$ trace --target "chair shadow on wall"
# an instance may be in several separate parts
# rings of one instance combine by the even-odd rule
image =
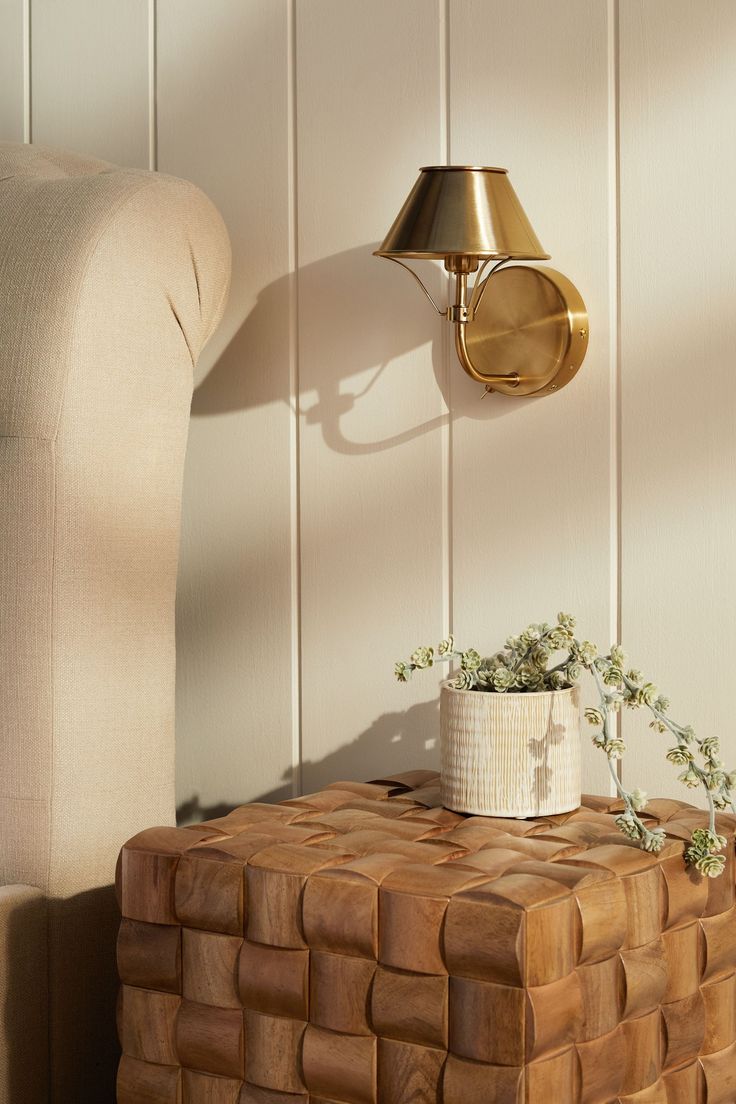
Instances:
[[[439,708],[436,699],[411,706],[404,711],[383,714],[366,730],[357,737],[319,760],[305,760],[301,763],[305,793],[332,782],[351,780],[367,780],[376,776],[376,768],[371,769],[370,763],[391,764],[391,750],[398,750],[402,761],[415,767],[426,765],[427,743],[439,737]],[[177,807],[177,824],[189,824],[226,815],[235,805],[248,801],[279,802],[293,797],[293,772],[290,767],[282,773],[282,785],[255,797],[244,798],[242,802],[225,801],[202,805],[197,793]],[[388,774],[410,767],[395,767],[388,766]]]
[[[105,886],[63,899],[35,898],[12,910],[6,935],[5,991],[0,993],[6,1008],[7,1037],[0,1042],[4,1048],[10,1089],[8,1099],[47,1101],[48,1087],[46,1062],[41,1060],[48,1046],[49,1021],[53,1026],[56,1043],[51,1056],[54,1099],[71,1104],[101,1104],[115,1099],[115,1075],[120,1052],[114,1028],[119,985],[116,968],[115,943],[120,919],[113,886]],[[48,1016],[42,999],[48,989]],[[53,953],[47,958],[47,945]]]
[[[305,392],[317,392],[317,401],[304,407],[299,402],[298,413],[306,425],[321,424],[324,441],[334,451],[349,454],[372,453],[389,449],[436,430],[453,418],[442,329],[444,325],[409,276],[371,255],[379,243],[369,243],[299,267],[297,277],[283,276],[262,289],[255,304],[207,375],[195,388],[191,411],[194,418],[228,413],[280,401],[289,402],[288,332],[291,296],[297,294],[301,386]],[[351,440],[342,431],[341,419],[355,408],[384,373],[400,373],[403,368],[392,361],[431,341],[435,381],[449,411],[386,437],[367,442]],[[463,403],[463,416],[487,420],[508,414],[515,404],[506,397],[494,394],[491,401]],[[466,380],[452,350],[450,369],[453,381],[458,375],[479,401],[483,393],[481,386]],[[344,380],[373,370],[373,376],[354,391],[340,389]],[[422,278],[432,279],[425,263]]]

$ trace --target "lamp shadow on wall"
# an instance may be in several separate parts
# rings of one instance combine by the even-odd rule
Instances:
[[[353,740],[343,745],[320,760],[302,760],[303,792],[312,792],[334,781],[362,779],[375,776],[375,762],[391,763],[390,750],[400,743],[406,767],[391,767],[391,772],[427,765],[427,743],[439,729],[439,707],[437,699],[416,704],[403,711],[386,713],[377,718],[370,727]],[[177,824],[184,825],[225,815],[240,802],[224,801],[203,805],[197,793],[177,806]],[[243,801],[279,802],[293,797],[293,771],[289,767],[282,775],[283,784],[255,797],[244,797]]]
[[[414,439],[437,432],[459,418],[495,419],[519,407],[513,401],[495,394],[482,402],[483,388],[465,376],[442,329],[448,325],[437,316],[406,272],[371,255],[377,243],[368,243],[300,267],[296,278],[286,275],[265,286],[206,376],[193,391],[192,418],[208,419],[276,404],[289,405],[289,334],[290,300],[295,282],[298,286],[301,397],[295,412],[304,426],[318,426],[326,448],[348,456],[399,450]],[[435,700],[380,715],[368,728],[320,760],[302,760],[303,786],[311,791],[339,778],[375,777],[377,769],[398,771],[437,759],[431,745],[438,733],[437,705]],[[210,789],[203,803],[193,789],[181,796],[177,819],[182,823],[211,818],[245,800],[279,801],[292,795],[293,782],[291,765],[268,793],[226,794],[218,802]],[[381,421],[373,400],[363,440],[351,440],[345,427],[371,387],[381,387],[380,398],[387,410],[386,421],[395,432],[380,436]],[[227,649],[201,636],[208,630],[201,617],[195,618],[199,653],[230,657],[233,640],[248,624],[230,625]],[[411,374],[425,389],[421,399],[414,403],[402,375],[415,348],[429,371]],[[200,600],[211,609],[232,591],[220,575]],[[217,623],[244,615],[237,603],[218,610]],[[239,308],[237,269],[230,310]],[[427,408],[437,416],[413,419],[415,408],[426,415]],[[387,405],[399,394],[401,407],[393,412]],[[436,396],[426,400],[426,388],[435,388]],[[199,665],[189,678],[202,678]],[[187,632],[179,611],[179,632]],[[251,577],[249,584],[258,590],[259,580]],[[223,460],[223,475],[232,475]]]
[[[299,267],[296,277],[284,276],[263,287],[253,307],[213,367],[194,390],[192,416],[203,417],[247,409],[276,401],[288,401],[288,331],[292,294],[298,297],[298,333],[301,391],[317,394],[317,402],[297,409],[306,424],[321,424],[324,441],[332,450],[348,454],[372,453],[391,449],[437,429],[460,415],[451,395],[458,393],[457,378],[463,386],[462,417],[489,420],[505,415],[514,408],[514,402],[499,394],[482,403],[483,389],[465,377],[452,349],[449,354],[452,384],[448,388],[446,367],[447,347],[441,329],[444,325],[409,276],[371,256],[378,243],[369,243]],[[434,377],[449,412],[386,437],[368,442],[350,440],[343,431],[341,419],[355,408],[383,374],[402,370],[391,362],[430,342]],[[345,380],[374,370],[372,378],[354,391],[340,390]]]

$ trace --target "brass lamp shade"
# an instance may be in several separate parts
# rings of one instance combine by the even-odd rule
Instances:
[[[419,177],[376,255],[392,258],[444,259],[450,256],[471,256],[479,258],[504,258],[524,260],[540,260],[549,258],[536,236],[509,180],[506,169],[460,166],[422,167]]]

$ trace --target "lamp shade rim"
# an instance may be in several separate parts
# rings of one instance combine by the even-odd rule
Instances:
[[[374,256],[386,258],[397,258],[427,260],[443,260],[449,256],[470,256],[477,257],[482,260],[494,258],[500,260],[504,259],[513,260],[551,260],[551,255],[546,253],[518,252],[507,252],[467,250],[454,250],[447,252],[440,252],[379,249],[372,252]]]
[[[508,174],[508,169],[501,167],[482,166],[472,165],[441,165],[437,166],[424,166],[420,168],[419,172],[484,172]]]

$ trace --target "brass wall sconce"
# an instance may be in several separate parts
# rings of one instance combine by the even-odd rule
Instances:
[[[589,326],[586,307],[578,291],[564,275],[552,269],[518,265],[502,268],[509,260],[549,260],[535,234],[510,183],[506,169],[459,166],[422,167],[420,175],[380,248],[374,253],[402,265],[415,278],[436,311],[454,325],[456,352],[465,371],[488,390],[516,396],[545,395],[561,390],[575,376],[587,351]],[[408,259],[443,260],[445,269],[454,276],[454,303],[442,311],[417,273],[405,263]],[[468,286],[468,275],[477,273],[471,290]],[[487,277],[486,268],[495,261]]]

